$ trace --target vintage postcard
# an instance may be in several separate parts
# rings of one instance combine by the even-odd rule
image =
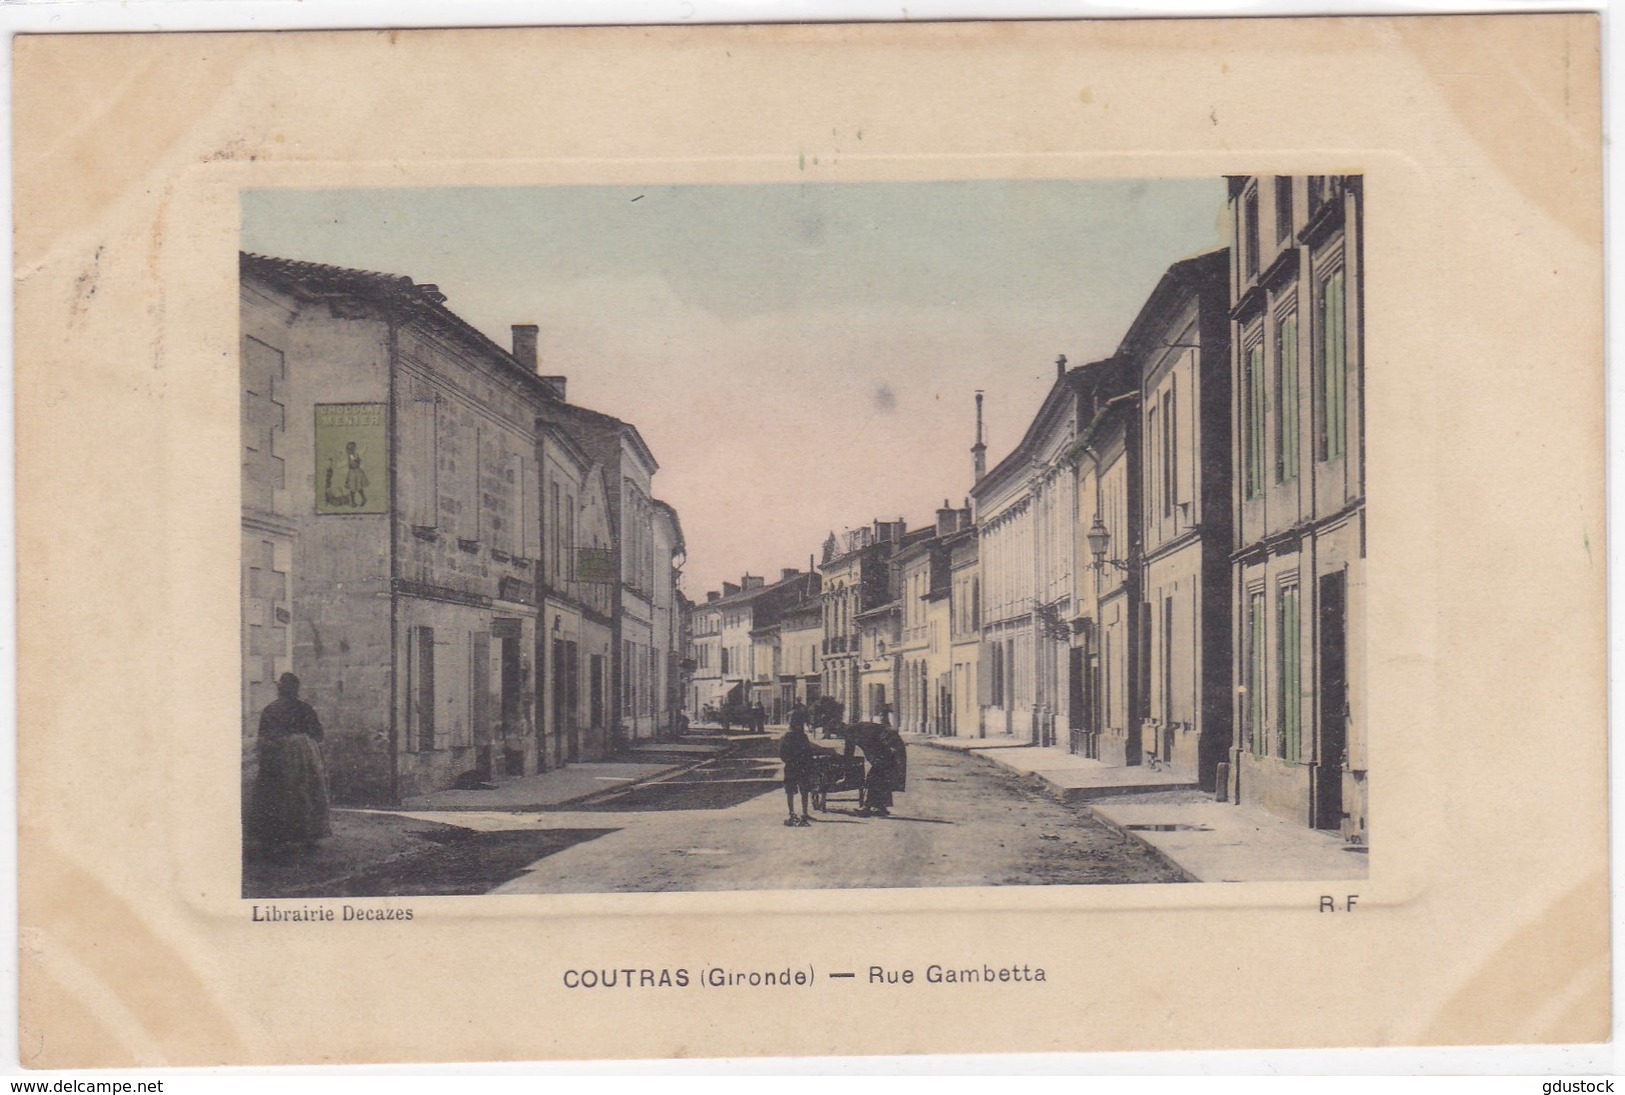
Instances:
[[[1610,1031],[1604,622],[1600,92],[1595,15],[20,37],[15,45],[22,1060],[33,1067],[1588,1042]]]

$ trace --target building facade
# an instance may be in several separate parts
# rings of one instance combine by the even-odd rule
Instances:
[[[952,683],[951,700],[951,733],[957,736],[982,737],[986,733],[978,697],[980,671],[981,635],[980,618],[981,584],[978,550],[978,534],[971,517],[972,512],[968,501],[962,512],[966,515],[965,527],[943,540],[949,571],[949,641]]]
[[[706,718],[706,711],[719,711],[728,690],[724,680],[721,638],[723,609],[716,604],[723,597],[720,591],[707,592],[707,601],[694,604],[691,616],[690,649],[689,658],[693,665],[689,689],[689,714],[694,721]]]
[[[1069,737],[1074,752],[1117,765],[1138,765],[1143,758],[1141,738],[1143,661],[1142,623],[1140,399],[1136,379],[1122,361],[1102,365],[1099,380],[1089,397],[1089,419],[1075,444],[1079,553],[1091,561],[1077,570],[1078,617],[1073,624],[1071,687],[1076,701]]]
[[[546,761],[550,766],[603,758],[610,748],[608,690],[612,660],[614,592],[608,496],[602,470],[563,430],[542,423],[537,426],[538,463],[541,469],[542,537],[537,574],[542,613],[541,651],[547,686],[539,697]]]
[[[659,465],[635,427],[619,419],[562,401],[546,405],[539,413],[541,422],[565,432],[602,470],[610,508],[612,537],[608,559],[613,584],[613,645],[608,694],[612,745],[656,738],[660,728],[661,670],[666,654],[656,643],[655,603],[659,592],[673,581],[672,558],[657,558],[655,525],[657,513],[651,485]]]
[[[948,546],[950,539],[971,526],[970,510],[952,507],[945,499],[933,528],[914,534],[895,558],[900,619],[896,697],[897,726],[900,730],[943,736],[954,734],[955,686],[952,641],[952,584]]]
[[[1235,744],[1230,753],[1229,791],[1237,801],[1258,804],[1308,826],[1337,831],[1350,841],[1368,841],[1364,652],[1365,513],[1364,496],[1362,181],[1358,176],[1243,176],[1230,179],[1229,206],[1233,234],[1231,320],[1234,542],[1233,618]]]
[[[891,600],[890,562],[895,542],[905,534],[903,522],[876,521],[870,526],[849,530],[838,540],[833,531],[824,543],[820,568],[823,609],[822,693],[842,704],[846,722],[859,721],[871,708],[864,703],[864,675],[870,674],[870,684],[887,682],[876,677],[882,671],[863,656],[861,617]]]
[[[681,590],[682,566],[686,559],[686,544],[677,510],[664,500],[652,499],[651,522],[654,568],[651,586],[651,672],[650,693],[654,705],[653,726],[656,737],[671,738],[677,736],[684,699],[684,665],[687,649]]]
[[[778,625],[782,655],[778,678],[780,702],[785,712],[798,701],[810,706],[822,693],[822,616],[821,581],[815,573],[812,588],[808,595],[784,611]]]
[[[1150,297],[1117,352],[1140,383],[1142,562],[1144,705],[1140,739],[1144,757],[1196,778],[1202,788],[1211,791],[1231,745],[1230,554],[1233,543],[1231,496],[1228,252],[1221,250],[1172,265]]]
[[[244,254],[240,262],[244,407],[244,752],[251,757],[257,713],[277,672],[294,671],[323,720],[332,794],[338,802],[384,802],[449,785],[466,772],[496,778],[536,771],[544,754],[536,720],[537,605],[534,568],[540,537],[533,421],[536,408],[557,401],[558,393],[523,362],[450,313],[437,289],[394,276]]]
[[[1075,710],[1073,620],[1079,617],[1079,509],[1076,448],[1085,409],[1109,367],[1105,362],[1067,368],[1064,356],[1056,362],[1057,378],[1019,444],[973,487],[982,591],[986,598],[982,621],[984,640],[981,656],[983,724],[989,734],[1014,734],[1042,746],[1072,747],[1070,730],[1082,715]]]
[[[243,476],[243,769],[245,784],[253,777],[257,720],[281,672],[296,672],[328,731],[323,745],[334,799],[342,803],[391,803],[468,779],[499,780],[605,754],[623,711],[641,736],[652,736],[665,710],[682,642],[674,592],[683,537],[674,512],[648,496],[656,465],[634,427],[565,402],[565,378],[539,375],[536,327],[516,324],[511,349],[498,345],[450,311],[438,289],[399,276],[244,254],[240,261]]]

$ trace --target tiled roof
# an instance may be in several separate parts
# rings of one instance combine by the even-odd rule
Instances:
[[[546,397],[557,401],[558,391],[504,348],[445,306],[446,297],[435,285],[415,283],[409,276],[240,252],[240,274],[253,274],[307,296],[363,296],[387,308],[403,310],[433,328],[457,336],[500,363],[504,369],[519,377]]]

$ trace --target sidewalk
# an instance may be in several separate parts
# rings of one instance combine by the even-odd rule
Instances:
[[[590,800],[602,794],[683,770],[730,751],[740,738],[694,731],[677,742],[642,742],[606,761],[579,763],[532,776],[508,779],[489,790],[446,790],[412,797],[395,807],[363,808],[335,807],[331,814],[332,836],[311,849],[247,850],[243,866],[244,897],[273,898],[482,894],[521,871],[525,865],[572,844],[610,831],[586,828],[526,831],[489,831],[472,815],[467,826],[448,822],[445,814],[544,810]],[[439,820],[412,815],[439,814]]]
[[[522,811],[552,808],[619,789],[701,763],[729,751],[739,738],[714,734],[691,728],[690,734],[677,741],[641,742],[606,760],[580,762],[529,776],[502,780],[491,789],[469,790],[442,790],[402,799],[399,812],[483,811],[496,810]]]
[[[979,755],[1015,772],[1040,779],[1056,796],[1068,802],[1082,802],[1115,795],[1188,789],[1196,786],[1195,780],[1168,769],[1155,770],[1147,766],[1116,766],[1067,752],[1057,747],[1034,746],[1028,739],[1002,735],[983,738],[963,738],[920,735],[904,735],[908,742]]]
[[[908,742],[972,755],[1042,783],[1049,792],[1067,802],[1084,804],[1098,819],[1152,847],[1196,881],[1233,882],[1365,879],[1369,872],[1366,852],[1349,849],[1338,835],[1301,826],[1254,806],[1217,802],[1182,773],[1143,766],[1118,767],[1012,737],[950,738],[909,735]]]

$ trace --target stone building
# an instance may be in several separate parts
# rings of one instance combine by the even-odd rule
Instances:
[[[967,521],[965,526],[942,541],[947,556],[950,586],[949,607],[949,638],[952,680],[951,703],[952,733],[957,736],[985,736],[978,696],[981,643],[980,614],[981,588],[977,531],[973,521]],[[970,518],[968,499],[962,513]]]
[[[952,617],[952,585],[948,540],[971,525],[970,508],[957,509],[945,499],[933,528],[909,536],[910,542],[895,556],[900,619],[896,697],[896,723],[899,729],[924,734],[947,735],[954,734],[954,665],[951,641]]]
[[[1024,459],[1012,455],[971,488],[978,528],[980,581],[984,597],[980,653],[981,679],[978,696],[982,725],[988,734],[1036,740],[1036,694],[1032,679],[1034,614],[1032,510]]]
[[[1116,355],[1139,378],[1142,498],[1141,595],[1145,615],[1141,634],[1144,710],[1140,741],[1144,756],[1196,777],[1210,791],[1231,743],[1230,576],[1232,539],[1228,301],[1228,252],[1221,250],[1171,265],[1128,331]]]
[[[1138,376],[1123,361],[1111,360],[1093,365],[1093,382],[1087,393],[1083,425],[1073,446],[1076,472],[1079,559],[1088,559],[1076,571],[1077,617],[1070,623],[1073,634],[1069,656],[1070,750],[1117,765],[1141,763],[1142,683],[1144,676],[1142,632],[1141,497],[1142,482]]]
[[[609,504],[612,535],[608,561],[615,588],[608,716],[614,744],[655,738],[659,726],[661,698],[661,669],[667,653],[656,645],[655,604],[658,590],[672,582],[672,557],[657,558],[652,480],[659,466],[635,426],[614,417],[560,400],[540,408],[540,420],[565,432],[602,470]]]
[[[709,591],[705,602],[695,604],[691,612],[689,659],[693,665],[689,684],[688,711],[692,719],[701,720],[708,709],[713,710],[721,707],[727,691],[724,681],[721,638],[723,610],[717,603],[723,595],[720,591]]]
[[[815,572],[809,595],[785,610],[778,623],[779,643],[782,653],[778,676],[780,705],[785,712],[798,700],[809,705],[822,694],[822,601],[818,576]]]
[[[763,576],[744,574],[739,584],[725,583],[720,593],[709,593],[706,605],[696,606],[696,631],[711,625],[700,622],[716,618],[714,645],[719,669],[714,686],[723,690],[717,706],[738,709],[760,702],[770,719],[782,716],[782,693],[779,676],[783,665],[780,624],[786,612],[817,598],[818,575],[785,567],[779,580],[769,585]],[[696,662],[704,662],[714,640],[696,633]]]
[[[560,394],[523,361],[455,316],[435,287],[391,275],[244,254],[240,262],[244,467],[244,752],[251,759],[258,716],[278,672],[293,670],[324,721],[332,792],[339,802],[384,802],[447,785],[469,771],[491,778],[537,770],[543,752],[535,719],[537,628],[534,563],[539,553],[534,416]]]
[[[657,737],[675,737],[678,731],[678,716],[683,706],[684,690],[683,664],[687,649],[680,585],[682,564],[686,561],[686,545],[677,511],[668,502],[652,499],[652,527],[656,572],[651,591],[652,676],[650,690],[654,706],[654,726]],[[669,568],[663,576],[658,572],[662,565]]]
[[[548,766],[601,758],[609,751],[608,691],[613,645],[614,582],[610,561],[612,536],[603,470],[561,429],[540,422],[536,430],[543,519],[537,583],[541,612],[543,667],[547,684],[538,700]]]
[[[890,562],[895,542],[904,536],[904,523],[875,520],[872,525],[849,530],[839,540],[832,531],[824,543],[820,567],[823,609],[822,692],[842,704],[846,721],[859,721],[867,710],[863,694],[865,668],[870,672],[870,684],[887,682],[875,679],[879,670],[862,657],[860,617],[891,600]]]
[[[900,660],[897,650],[901,634],[901,608],[899,600],[894,599],[858,614],[856,620],[858,629],[855,668],[857,683],[856,707],[848,709],[848,721],[880,722],[884,719],[895,721]]]
[[[1233,554],[1235,743],[1230,755],[1230,792],[1238,801],[1258,804],[1308,826],[1338,831],[1348,840],[1368,841],[1364,653],[1365,516],[1363,382],[1363,184],[1359,176],[1240,176],[1229,179],[1229,207],[1234,242],[1230,272],[1235,534]]]
[[[1108,362],[1067,368],[1064,356],[1056,362],[1056,380],[1015,449],[972,487],[978,533],[977,549],[983,597],[980,704],[987,733],[1021,736],[1036,745],[1072,748],[1081,719],[1078,678],[1082,671],[1072,622],[1083,617],[1080,602],[1080,514],[1093,510],[1080,508],[1077,467],[1079,436],[1092,407],[1111,395],[1122,370]]]

